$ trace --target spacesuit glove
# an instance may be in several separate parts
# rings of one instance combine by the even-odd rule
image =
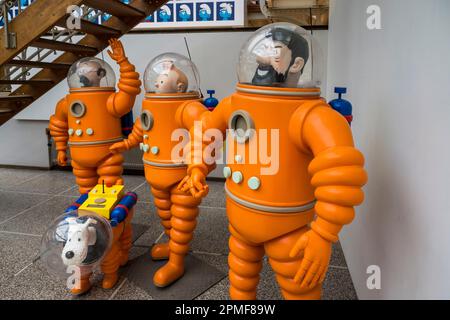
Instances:
[[[199,168],[193,168],[187,176],[180,182],[178,186],[178,190],[188,193],[189,191],[194,198],[199,199],[205,197],[209,191],[209,187],[206,183],[206,174]]]
[[[118,142],[114,144],[110,147],[110,152],[114,154],[122,153],[129,150],[129,144],[128,144],[125,139],[124,141]]]
[[[68,158],[65,150],[59,150],[57,153],[57,162],[59,166],[67,166],[67,162]]]
[[[109,40],[109,44],[112,50],[112,51],[109,50],[107,51],[111,58],[120,64],[122,62],[127,59],[125,53],[125,51],[123,45],[120,40],[116,39],[117,38],[113,38]]]
[[[315,230],[310,230],[300,237],[300,238],[294,246],[290,253],[290,257],[293,258],[299,255],[304,250],[303,257],[300,267],[293,281],[300,284],[302,288],[307,288],[311,289],[324,281],[329,264],[332,250],[332,243],[319,235]]]

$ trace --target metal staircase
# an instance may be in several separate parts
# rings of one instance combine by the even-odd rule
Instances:
[[[3,28],[0,28],[0,126],[52,88],[61,81],[66,78],[69,67],[76,61],[83,57],[96,55],[105,49],[108,45],[108,39],[112,37],[119,37],[128,32],[167,1],[160,0],[24,0],[32,2],[25,10],[21,9],[23,0],[0,0],[0,4]],[[15,5],[18,9],[14,18],[8,18],[8,9]]]

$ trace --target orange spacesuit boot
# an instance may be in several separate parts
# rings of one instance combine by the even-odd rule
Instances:
[[[69,71],[68,80],[70,88],[70,93],[58,103],[55,114],[50,117],[50,132],[55,141],[58,154],[58,165],[67,165],[66,148],[70,147],[73,171],[80,193],[86,193],[99,183],[104,181],[107,185],[122,184],[123,158],[121,154],[112,154],[109,149],[112,144],[123,140],[121,118],[132,110],[136,97],[140,92],[141,82],[134,66],[130,64],[125,54],[124,48],[119,40],[111,39],[110,44],[113,51],[108,51],[109,55],[120,65],[121,76],[118,85],[119,91],[115,93],[115,79],[114,72],[108,64],[96,58],[84,58],[73,65]]]
[[[146,179],[151,187],[155,205],[166,235],[170,238],[168,243],[157,244],[152,248],[151,255],[154,260],[168,260],[167,264],[157,271],[154,277],[154,284],[159,287],[165,287],[177,280],[184,274],[184,259],[189,250],[189,245],[193,237],[200,200],[177,190],[177,185],[187,174],[187,166],[184,162],[183,146],[187,144],[183,139],[190,139],[187,130],[181,130],[175,119],[175,115],[179,106],[188,101],[199,101],[200,94],[198,86],[198,71],[188,58],[172,53],[161,55],[152,60],[148,66],[144,78],[144,82],[147,94],[143,103],[141,116],[135,123],[132,132],[127,139],[112,146],[111,152],[122,152],[138,146],[143,152],[143,159]],[[191,117],[196,118],[202,113],[209,111],[202,105]]]
[[[256,299],[263,256],[267,255],[283,295],[287,299],[320,299],[321,287],[328,268],[333,242],[338,241],[338,234],[342,227],[352,221],[355,215],[353,206],[360,204],[364,197],[361,187],[366,183],[367,177],[363,167],[365,158],[354,146],[351,130],[345,118],[333,110],[320,96],[320,91],[313,78],[310,53],[316,50],[309,50],[312,43],[306,31],[292,24],[282,23],[262,27],[246,44],[241,54],[237,92],[222,101],[212,113],[204,113],[201,117],[200,132],[216,128],[223,136],[227,131],[227,165],[224,170],[227,211],[230,227],[229,260],[230,297],[239,300]],[[192,147],[189,157],[192,161],[188,168],[188,176],[178,185],[181,191],[189,192],[195,197],[202,197],[205,193],[205,178],[209,171],[205,155]],[[197,109],[196,102],[185,105],[181,118],[188,122],[190,109]],[[207,142],[202,141],[201,152],[208,147]],[[253,58],[255,68],[248,67]]]

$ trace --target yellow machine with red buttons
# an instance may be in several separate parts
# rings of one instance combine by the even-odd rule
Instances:
[[[344,117],[335,111],[320,97],[319,78],[317,72],[320,68],[320,62],[314,54],[318,52],[313,38],[303,28],[287,23],[279,23],[266,26],[255,32],[242,49],[239,68],[239,83],[235,93],[222,101],[212,113],[202,113],[200,131],[217,129],[222,136],[227,136],[227,165],[224,170],[227,211],[231,236],[229,242],[230,251],[229,260],[230,295],[232,299],[256,299],[263,258],[266,254],[285,299],[320,299],[321,289],[328,267],[333,243],[339,240],[338,235],[344,225],[351,223],[355,215],[354,206],[360,204],[364,198],[362,187],[367,181],[363,155],[355,148],[349,124]],[[179,190],[200,198],[208,192],[205,178],[210,171],[203,153],[198,153],[192,146],[188,176],[179,184]],[[183,104],[177,116],[183,126],[192,127],[202,106],[197,102]],[[209,142],[199,141],[203,151],[207,149]]]

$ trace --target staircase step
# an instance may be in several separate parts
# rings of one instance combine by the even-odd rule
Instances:
[[[0,85],[41,85],[49,84],[47,85],[54,84],[54,81],[50,79],[40,79],[20,80],[4,80],[0,79]]]
[[[0,107],[0,115],[4,114],[13,113],[15,112],[15,110],[11,108],[4,107]]]
[[[66,69],[70,68],[71,64],[69,63],[59,63],[41,62],[37,61],[19,60],[12,60],[5,65],[24,67],[40,68],[49,69]]]
[[[88,6],[108,13],[114,16],[121,17],[140,17],[145,18],[145,13],[133,7],[123,3],[117,0],[85,0],[84,3]]]
[[[81,54],[94,55],[99,52],[96,48],[87,46],[58,41],[47,39],[40,38],[32,43],[31,46],[35,47],[40,48],[55,50],[75,53],[76,54]]]
[[[121,36],[120,35],[122,34],[119,30],[109,27],[88,21],[89,20],[82,19],[80,24],[80,28],[79,30],[80,32],[92,35],[99,37],[108,37],[108,38]],[[66,28],[66,23],[67,17],[64,17],[66,18],[60,20],[57,24],[57,26],[64,28]]]
[[[33,97],[29,95],[11,95],[9,96],[0,96],[0,103],[3,102],[12,102],[28,100],[33,100]]]

